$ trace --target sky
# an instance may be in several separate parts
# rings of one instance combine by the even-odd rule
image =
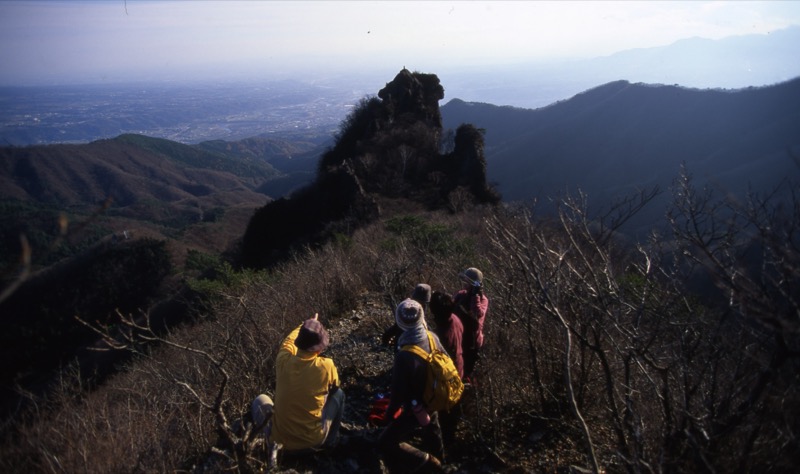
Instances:
[[[699,37],[714,39],[747,34],[762,34],[800,24],[800,1],[514,1],[510,2],[492,1],[291,1],[149,1],[127,0],[85,1],[4,1],[0,2],[0,85],[19,85],[112,82],[149,79],[177,80],[255,76],[289,76],[298,73],[374,72],[389,77],[404,66],[413,71],[432,72],[468,66],[526,63],[605,56],[627,49],[663,46],[684,38]]]

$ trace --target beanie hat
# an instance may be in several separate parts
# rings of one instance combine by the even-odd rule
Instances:
[[[300,349],[313,352],[323,352],[328,346],[329,340],[327,332],[320,321],[314,318],[305,320],[294,342],[295,346]]]
[[[423,324],[424,320],[424,311],[419,302],[409,298],[404,300],[397,306],[395,314],[396,323],[402,330],[409,330]]]
[[[432,291],[430,285],[421,283],[416,286],[411,295],[411,299],[421,303],[429,303],[431,300],[431,295]]]
[[[481,271],[474,267],[470,267],[458,275],[463,282],[470,284],[474,286],[481,286],[483,279],[483,275]]]

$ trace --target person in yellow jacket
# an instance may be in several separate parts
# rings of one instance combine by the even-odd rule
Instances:
[[[268,413],[272,413],[271,422],[266,431],[271,442],[280,444],[282,449],[293,451],[312,449],[323,449],[335,446],[338,440],[339,427],[345,403],[345,394],[339,387],[338,371],[332,359],[319,355],[327,348],[329,341],[327,332],[315,313],[314,318],[307,319],[284,339],[276,359],[276,382],[274,406],[268,395],[259,395],[252,404],[253,419],[257,425],[262,424]]]

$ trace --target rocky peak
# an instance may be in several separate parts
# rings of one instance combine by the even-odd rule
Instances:
[[[471,125],[463,125],[453,134],[452,152],[441,154],[442,122],[438,103],[444,96],[444,90],[435,74],[411,72],[404,68],[375,97],[363,99],[343,122],[335,144],[321,157],[315,182],[291,196],[268,204],[254,213],[243,239],[242,256],[244,265],[262,267],[279,259],[293,248],[324,241],[330,233],[351,230],[382,217],[379,203],[383,200],[406,200],[430,209],[447,208],[455,212],[475,204],[499,202],[500,198],[486,183],[486,163],[483,151],[483,132]]]
[[[438,102],[444,98],[444,89],[440,84],[439,78],[435,74],[413,73],[404,68],[396,75],[394,79],[378,92],[378,97],[383,100],[383,104],[394,118],[405,118],[422,121],[427,125],[438,129],[442,129],[441,117]]]

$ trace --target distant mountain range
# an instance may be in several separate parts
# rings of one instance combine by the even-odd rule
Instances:
[[[766,34],[735,36],[715,40],[700,38],[688,38],[665,46],[622,51],[605,57],[502,66],[494,68],[467,68],[440,75],[447,86],[447,97],[480,102],[529,108],[536,108],[546,106],[602,84],[622,80],[635,83],[663,84],[705,89],[714,88],[734,89],[778,84],[800,76],[800,62],[797,58],[800,41],[800,26],[794,26]]]
[[[585,66],[595,72],[590,77],[601,79],[626,79],[632,82],[639,82],[681,85],[691,87],[739,88],[758,85],[769,85],[784,82],[800,75],[800,62],[796,61],[797,46],[800,42],[800,25],[764,34],[735,36],[714,40],[696,37],[680,40],[667,46],[623,51],[606,57],[589,60]]]
[[[667,191],[684,163],[699,185],[708,185],[723,193],[739,193],[751,186],[756,190],[766,190],[778,184],[783,177],[800,177],[800,78],[774,86],[731,91],[690,89],[676,86],[657,86],[619,81],[605,84],[544,108],[532,110],[453,100],[441,108],[445,129],[467,122],[484,129],[489,180],[495,183],[505,200],[530,200],[537,197],[546,207],[548,198],[585,191],[596,208],[639,189],[657,186]]]

